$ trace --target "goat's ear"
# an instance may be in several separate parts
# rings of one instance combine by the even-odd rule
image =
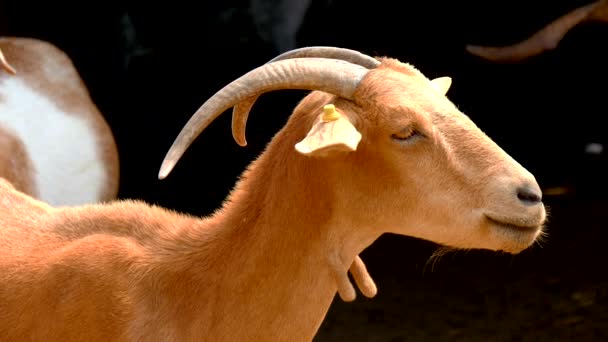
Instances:
[[[326,156],[338,152],[351,152],[356,150],[362,136],[352,124],[347,117],[337,112],[334,106],[330,104],[324,107],[324,113],[320,115],[316,122],[304,139],[295,145],[295,149],[300,153],[307,156]]]
[[[452,81],[453,80],[449,77],[445,76],[446,77],[441,77],[431,80],[431,82],[435,89],[443,95],[445,95],[448,91],[451,85]]]

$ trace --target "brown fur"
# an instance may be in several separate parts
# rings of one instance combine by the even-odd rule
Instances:
[[[0,83],[3,77],[20,77],[31,87],[40,93],[45,94],[60,108],[66,112],[81,116],[86,119],[97,133],[98,145],[106,168],[107,188],[101,196],[102,201],[114,199],[118,193],[119,179],[119,164],[117,150],[111,130],[104,118],[92,100],[86,87],[69,57],[62,51],[50,43],[29,38],[2,37],[0,41],[0,49],[9,63],[17,71],[16,75],[5,74],[0,73]],[[0,101],[2,101],[2,94],[0,94]]]
[[[360,85],[352,102],[314,91],[298,105],[285,127],[274,137],[263,154],[247,169],[221,208],[209,218],[195,218],[138,202],[128,201],[55,210],[15,190],[8,184],[0,184],[0,339],[8,341],[32,340],[59,341],[311,341],[337,292],[333,261],[346,273],[356,256],[384,232],[406,234],[461,248],[485,248],[516,253],[529,246],[538,235],[545,216],[542,204],[526,206],[518,202],[513,188],[522,185],[536,186],[532,176],[498,147],[412,67],[386,58],[380,68],[371,71]],[[333,103],[364,135],[357,151],[310,158],[296,153],[293,146],[303,138],[326,103]],[[413,125],[428,136],[405,144],[391,140],[391,135]],[[490,224],[482,215],[488,213],[515,224],[535,226],[526,230],[508,229]]]
[[[14,185],[16,189],[33,197],[37,197],[37,190],[33,175],[33,166],[27,155],[27,152],[21,140],[6,128],[0,125],[0,176],[3,177]]]

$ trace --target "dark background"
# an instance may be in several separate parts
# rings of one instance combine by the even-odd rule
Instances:
[[[384,236],[362,255],[380,290],[375,300],[360,298],[354,303],[334,302],[316,340],[383,341],[569,341],[576,339],[591,341],[608,340],[608,290],[605,211],[607,207],[606,154],[586,154],[583,147],[590,142],[608,144],[605,124],[608,70],[607,23],[587,23],[572,29],[556,49],[517,64],[494,64],[466,53],[465,44],[506,45],[525,39],[550,21],[589,1],[535,1],[533,8],[528,1],[381,1],[314,0],[290,42],[287,30],[275,26],[295,20],[282,0],[257,1],[263,10],[253,10],[249,0],[206,2],[127,3],[115,1],[70,3],[59,1],[37,3],[22,1],[3,4],[0,13],[0,35],[37,37],[52,42],[70,55],[114,133],[121,157],[121,198],[136,198],[200,216],[217,208],[247,164],[256,157],[285,121],[304,91],[285,91],[262,95],[248,123],[248,147],[240,148],[231,138],[229,113],[219,118],[199,137],[166,181],[156,180],[162,158],[188,118],[210,96],[233,79],[262,64],[290,46],[329,45],[356,49],[371,55],[387,55],[415,65],[430,78],[447,75],[454,79],[448,97],[511,155],[535,174],[543,189],[566,188],[566,194],[544,197],[551,210],[548,241],[514,256],[478,251],[451,254],[439,260],[428,260],[436,246],[428,242],[400,236]]]

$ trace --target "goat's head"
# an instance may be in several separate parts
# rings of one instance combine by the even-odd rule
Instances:
[[[350,50],[321,47],[294,50],[243,76],[222,89],[201,107],[182,131],[165,158],[158,177],[164,178],[194,139],[212,120],[227,109],[236,105],[233,118],[233,133],[238,143],[245,145],[244,128],[248,113],[256,98],[264,92],[286,88],[319,90],[335,95],[326,97],[333,107],[321,102],[314,112],[295,111],[296,115],[307,115],[309,126],[298,139],[294,152],[326,161],[327,173],[336,177],[333,210],[347,214],[356,222],[385,231],[409,235],[460,248],[482,248],[516,253],[530,246],[541,232],[546,215],[539,187],[533,176],[499,147],[445,97],[452,80],[446,77],[430,80],[413,67],[393,59],[375,59]]]

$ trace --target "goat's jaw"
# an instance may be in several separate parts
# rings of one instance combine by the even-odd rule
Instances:
[[[388,231],[395,234],[411,236],[434,242],[445,247],[459,249],[482,249],[517,254],[528,248],[544,235],[544,229],[546,213],[542,203],[536,209],[515,215],[514,214],[502,215],[495,211],[484,208],[477,208],[460,214],[456,217],[450,215],[443,217],[439,215],[428,217],[426,219],[408,223],[409,228],[393,229]]]
[[[495,249],[514,254],[516,254],[530,247],[543,233],[544,224],[542,223],[537,225],[523,226],[501,221],[498,221],[491,218],[485,218],[486,224],[492,235],[496,237],[499,243]]]

